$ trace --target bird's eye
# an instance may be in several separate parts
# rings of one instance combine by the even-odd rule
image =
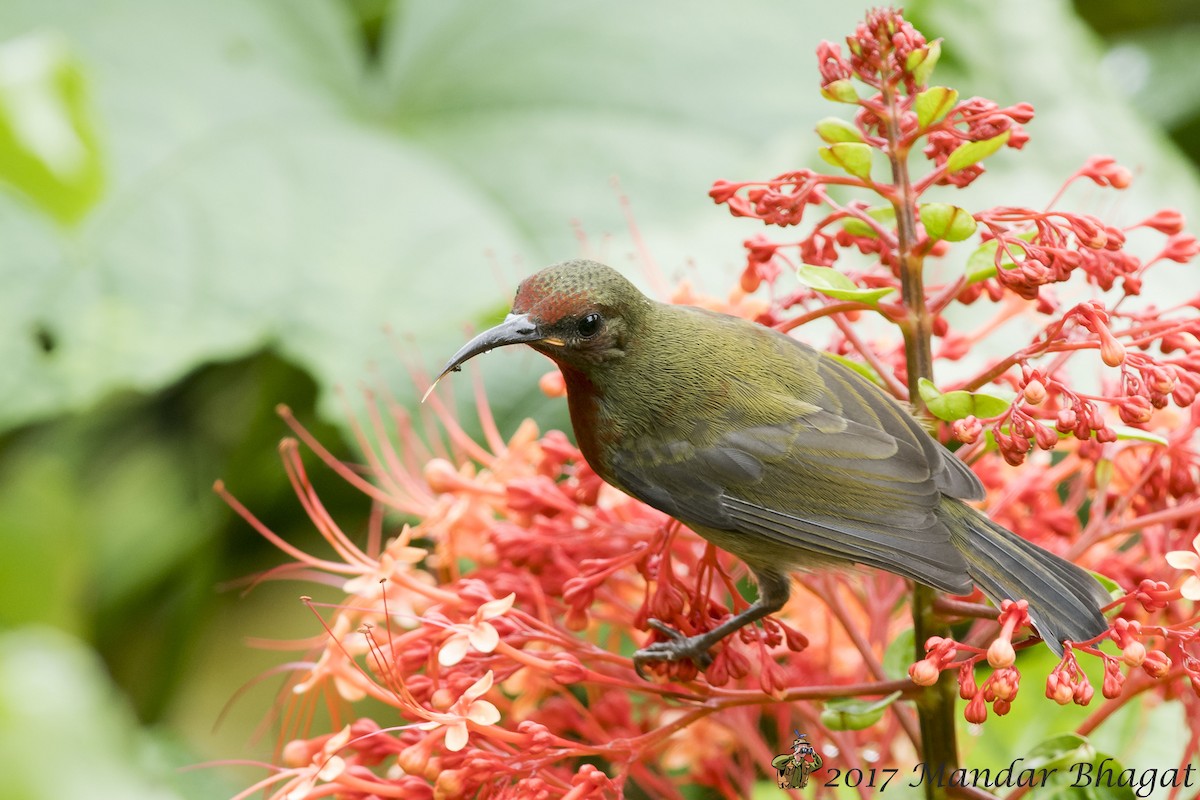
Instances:
[[[579,319],[577,326],[577,333],[582,338],[591,338],[597,334],[601,326],[602,319],[600,315],[596,313],[590,313]]]

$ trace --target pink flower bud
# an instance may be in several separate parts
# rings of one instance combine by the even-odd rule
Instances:
[[[1153,409],[1149,398],[1139,395],[1135,395],[1126,398],[1118,405],[1118,413],[1122,420],[1128,424],[1138,424],[1148,422],[1152,417]]]
[[[967,721],[976,724],[980,724],[987,720],[987,707],[983,694],[977,694],[967,705],[964,711],[964,715]]]
[[[1161,394],[1168,394],[1172,393],[1176,385],[1176,380],[1173,374],[1166,370],[1156,370],[1149,384],[1151,389]]]
[[[1033,431],[1035,440],[1039,448],[1046,450],[1050,450],[1055,448],[1058,444],[1059,438],[1055,430],[1040,424],[1036,424]]]
[[[1075,685],[1072,696],[1075,703],[1082,706],[1089,704],[1094,694],[1094,689],[1091,684],[1085,679]]]
[[[975,442],[983,432],[983,426],[977,418],[971,415],[955,421],[952,425],[952,429],[955,436],[962,442],[968,444]]]
[[[931,686],[937,683],[940,671],[936,665],[928,659],[924,659],[916,662],[909,667],[909,674],[914,683],[924,686]]]
[[[1148,652],[1141,666],[1144,671],[1153,678],[1159,679],[1165,676],[1170,670],[1172,663],[1170,658],[1163,652],[1158,650]]]
[[[1068,705],[1072,700],[1073,696],[1073,692],[1071,684],[1063,678],[1059,672],[1056,671],[1051,673],[1047,680],[1046,697],[1053,700],[1060,705]]]
[[[1200,246],[1195,237],[1187,234],[1181,234],[1171,238],[1164,250],[1160,253],[1159,257],[1179,263],[1186,263],[1196,256],[1200,250]]]
[[[1179,407],[1187,407],[1195,400],[1195,391],[1189,384],[1181,382],[1174,389],[1171,394],[1173,400]]]
[[[1143,664],[1147,656],[1147,651],[1144,645],[1139,641],[1134,640],[1128,643],[1123,649],[1121,658],[1124,663],[1131,667],[1137,667]]]
[[[1069,433],[1076,427],[1077,421],[1077,414],[1073,408],[1063,408],[1058,413],[1056,417],[1056,429],[1063,433]]]
[[[423,476],[430,489],[438,493],[452,491],[462,486],[462,480],[452,464],[445,459],[435,458],[427,462],[423,470]]]
[[[1167,235],[1179,234],[1183,229],[1184,223],[1184,215],[1176,209],[1169,208],[1161,210],[1149,218],[1140,222],[1139,226],[1148,227]]]
[[[1027,383],[1023,392],[1025,401],[1033,405],[1037,405],[1044,401],[1047,395],[1046,388],[1040,380],[1035,379]]]
[[[987,658],[989,665],[996,669],[1011,667],[1015,660],[1015,651],[1010,641],[998,638],[989,647],[987,653]]]
[[[1126,355],[1125,346],[1113,336],[1106,327],[1099,327],[1097,331],[1101,340],[1101,357],[1105,364],[1111,367],[1117,367],[1124,363]]]
[[[575,655],[565,652],[556,653],[553,659],[552,674],[554,681],[562,685],[568,685],[580,682],[586,679],[588,672]]]

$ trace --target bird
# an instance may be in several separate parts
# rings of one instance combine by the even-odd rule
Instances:
[[[1025,540],[966,503],[984,499],[986,490],[969,466],[936,440],[911,410],[847,364],[788,335],[751,321],[699,308],[654,302],[611,266],[579,258],[549,266],[521,281],[505,321],[473,337],[453,356],[431,386],[475,356],[506,345],[524,344],[554,360],[564,377],[571,422],[582,457],[603,480],[672,517],[745,563],[759,586],[755,602],[708,631],[688,636],[655,619],[648,623],[666,637],[638,650],[632,658],[639,675],[650,662],[691,660],[702,668],[711,662],[710,649],[731,633],[781,609],[790,596],[792,575],[830,566],[859,565],[881,569],[952,595],[970,595],[976,586],[993,601],[1026,600],[1030,618],[1043,640],[1061,657],[1065,641],[1083,642],[1108,629],[1101,607],[1112,599],[1098,580],[1084,569]]]

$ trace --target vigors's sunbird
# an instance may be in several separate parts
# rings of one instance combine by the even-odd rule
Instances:
[[[954,595],[969,594],[975,584],[994,601],[1023,599],[1040,634],[1057,654],[1063,641],[1090,640],[1108,627],[1099,608],[1111,599],[1098,581],[1083,569],[1024,540],[962,502],[984,498],[984,488],[969,467],[932,438],[908,410],[865,377],[831,357],[781,333],[749,321],[701,309],[653,302],[614,269],[585,259],[551,266],[522,281],[507,319],[472,339],[450,360],[439,379],[474,356],[505,345],[523,343],[554,360],[564,376],[572,425],[583,457],[604,480],[677,519],[747,564],[759,584],[758,600],[745,610],[703,634],[688,637],[653,619],[650,624],[670,638],[637,651],[633,662],[691,660],[704,667],[712,646],[736,630],[780,609],[790,595],[789,576],[794,570],[846,562],[879,568]]]

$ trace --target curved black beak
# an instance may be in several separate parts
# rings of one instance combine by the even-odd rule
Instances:
[[[459,371],[462,364],[475,356],[505,345],[536,342],[545,338],[536,323],[531,320],[527,314],[518,314],[510,313],[503,322],[477,335],[462,347],[449,361],[422,398],[423,403],[443,377],[453,371]]]

